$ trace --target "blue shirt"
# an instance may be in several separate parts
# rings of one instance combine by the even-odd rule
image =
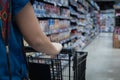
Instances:
[[[25,57],[24,59],[22,48],[22,36],[17,26],[15,25],[14,20],[14,16],[19,13],[19,11],[30,1],[28,0],[12,0],[12,21],[11,19],[12,26],[10,27],[9,42],[8,40],[9,46],[10,62],[12,74],[12,80],[21,80],[23,77],[27,77],[27,71]],[[8,66],[6,52],[5,44],[4,44],[1,33],[0,34],[0,80],[9,80]],[[4,1],[4,2],[8,0],[2,0],[0,1]],[[1,4],[0,6],[0,12],[1,10]],[[1,27],[1,23],[0,21],[0,25]],[[1,20],[1,15],[0,18]]]

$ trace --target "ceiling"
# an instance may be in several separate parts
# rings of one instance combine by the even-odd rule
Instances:
[[[120,3],[120,0],[93,0],[100,6],[100,10],[104,10],[113,9],[113,5],[119,3]]]

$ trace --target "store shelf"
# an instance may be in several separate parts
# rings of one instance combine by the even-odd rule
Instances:
[[[73,16],[77,17],[77,13],[75,12],[70,12],[70,15]]]
[[[59,42],[62,44],[69,42],[74,39],[78,37],[77,36],[73,36],[69,38],[61,41]]]
[[[56,6],[59,5],[59,6],[63,5],[52,1],[46,0],[35,0],[39,2],[45,2],[43,3],[48,4]]]
[[[57,3],[51,1],[43,0],[38,0],[36,1],[47,3],[45,4],[57,5]]]
[[[70,0],[70,5],[74,10],[77,11],[78,13],[80,13],[80,14],[86,14],[86,12],[85,11],[86,11],[86,7],[84,6],[85,5],[78,0],[78,1],[75,1],[75,2],[73,0],[72,1]],[[77,3],[80,3],[80,5],[82,5],[84,9],[82,10],[78,6]],[[84,10],[85,10],[85,11]]]
[[[88,1],[89,4],[93,7],[94,7],[94,1],[92,0],[85,0]]]
[[[72,26],[71,25],[70,30],[74,30],[78,28],[78,26]]]
[[[83,6],[85,10],[87,10],[86,5],[85,7],[85,3],[84,5],[81,0],[77,0],[77,2]]]
[[[97,2],[96,4],[93,0],[86,0],[93,8],[99,11],[100,9],[98,5],[97,6]]]
[[[85,14],[85,11],[78,8],[77,7],[77,11],[82,14]]]
[[[73,23],[77,24],[78,21],[74,19],[71,19],[70,22]]]
[[[86,24],[84,23],[78,22],[77,24],[80,26],[84,26],[85,28]]]
[[[70,15],[77,18],[77,19],[84,18],[77,12],[71,12]]]
[[[47,35],[50,35],[52,33],[48,32],[44,32],[46,36]]]
[[[40,21],[42,19],[55,19],[66,20],[70,20],[72,18],[60,16],[53,16],[46,15],[37,17]]]
[[[77,2],[73,0],[70,0],[70,5],[73,7],[77,8]]]
[[[86,40],[85,39],[83,43],[86,44],[83,47],[82,44],[80,44],[79,40],[78,42],[74,43],[74,46],[71,47],[76,47],[79,46],[79,48],[76,49],[76,51],[83,51],[97,37],[98,34],[91,38],[90,36],[87,37],[86,35],[86,38],[85,38]],[[77,38],[80,39],[82,41],[81,38]],[[88,37],[90,38],[88,39]],[[86,42],[86,41],[88,41]]]
[[[65,32],[67,32],[71,30],[71,28],[67,28],[63,29],[55,29],[48,32],[43,32],[47,35],[58,34]]]
[[[69,9],[69,6],[65,6],[63,5],[59,7]]]
[[[66,29],[60,29],[52,30],[51,29],[50,34],[53,34],[65,32],[69,31],[69,28],[64,28]]]
[[[35,1],[44,2],[46,4],[48,4],[56,6],[63,8],[69,9],[69,6],[58,2],[46,0],[37,0]]]
[[[76,17],[77,19],[81,19],[79,18],[83,19],[87,18],[84,16],[86,15],[82,13],[81,15],[79,12],[75,12],[74,10],[74,12],[72,11],[71,10],[70,15]]]

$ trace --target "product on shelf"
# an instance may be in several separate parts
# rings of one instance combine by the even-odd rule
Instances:
[[[75,41],[73,45],[77,51],[78,50],[79,50],[85,47],[85,43],[80,39],[79,39]]]
[[[34,1],[33,6],[35,13],[37,17],[48,17],[46,16],[51,17],[56,17],[60,16],[60,8],[56,6],[48,4],[46,4],[42,2]]]
[[[61,11],[61,16],[63,17],[67,17],[65,18],[70,17],[70,10],[68,9],[63,9],[65,8],[61,9],[60,13]]]
[[[79,7],[77,8],[78,10],[79,11],[83,13],[85,13],[85,10],[82,5],[78,3],[77,6]]]
[[[78,27],[77,32],[84,32],[85,31],[84,28],[85,27],[79,26]]]
[[[34,1],[33,6],[35,13],[37,17],[43,17],[45,14],[45,9],[44,8],[45,4],[41,2]]]
[[[49,15],[53,17],[60,16],[60,8],[56,6],[48,4],[45,4],[46,15]]]
[[[49,27],[50,31],[57,30],[59,29],[59,20],[55,19],[49,19]]]
[[[57,0],[62,2],[60,3],[64,6],[68,6],[69,3],[68,0]]]
[[[82,26],[86,26],[86,20],[82,18],[81,17],[78,21],[78,25]]]
[[[68,38],[69,38],[70,34],[70,31],[66,31],[68,32],[56,33],[57,34],[52,34],[50,38],[52,40],[50,41],[59,42]]]
[[[70,0],[70,3],[71,5],[76,7],[77,2],[76,1],[78,0]]]
[[[54,19],[49,19],[49,23],[50,31],[53,31],[53,33],[57,31],[58,32],[62,32],[60,30],[66,31],[64,30],[67,29],[70,25],[70,21],[66,20],[62,20]]]
[[[70,27],[70,21],[66,20],[60,20],[59,23],[59,29],[62,29]]]
[[[59,42],[59,36],[58,38],[59,34],[58,33],[50,35],[50,40],[53,42]]]
[[[49,32],[48,21],[49,20],[39,20],[40,28],[41,26],[42,31],[47,32]]]

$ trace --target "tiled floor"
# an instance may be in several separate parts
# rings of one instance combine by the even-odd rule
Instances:
[[[120,80],[120,49],[114,49],[112,46],[112,34],[110,33],[103,33],[99,35],[85,50],[86,51],[88,51],[87,63],[86,76],[86,80]]]

